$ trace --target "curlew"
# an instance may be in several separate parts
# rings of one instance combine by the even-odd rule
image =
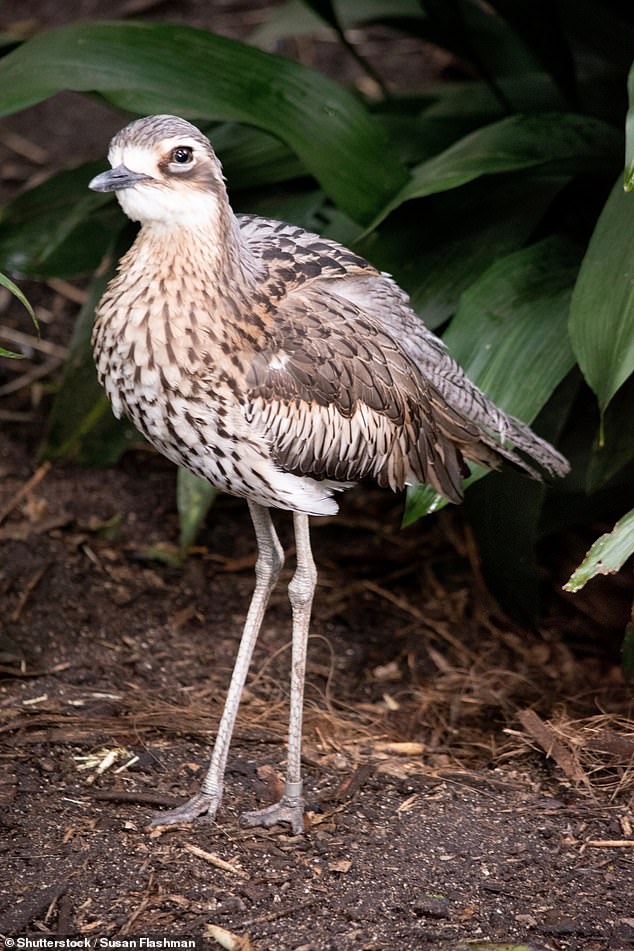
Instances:
[[[222,798],[224,773],[239,702],[263,616],[284,559],[271,518],[271,507],[293,512],[297,567],[287,589],[292,610],[292,652],[286,784],[281,801],[241,817],[247,826],[289,823],[296,834],[303,829],[301,758],[302,714],[307,639],[316,575],[309,534],[309,517],[336,513],[335,493],[369,477],[394,491],[425,482],[452,502],[460,502],[468,461],[494,468],[506,460],[533,476],[566,474],[568,462],[527,426],[494,405],[469,379],[411,308],[406,294],[391,279],[346,247],[287,223],[231,211],[220,164],[207,137],[181,117],[159,115],[132,121],[112,139],[108,156],[112,168],[91,180],[92,190],[115,193],[124,212],[142,227],[98,304],[93,339],[97,371],[117,417],[125,414],[160,453],[223,490],[247,500],[257,540],[256,581],[209,766],[199,792],[185,804],[154,819],[157,825],[214,817]]]

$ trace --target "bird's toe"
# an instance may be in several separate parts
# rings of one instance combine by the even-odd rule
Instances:
[[[290,824],[293,834],[297,835],[304,833],[304,800],[300,797],[289,797],[285,796],[278,802],[263,809],[243,813],[240,817],[240,822],[243,827],[256,827],[261,826],[268,827],[279,824]]]
[[[214,818],[219,805],[219,799],[214,796],[210,796],[200,792],[182,805],[168,811],[154,814],[149,824],[150,829],[169,825],[190,823],[196,820],[212,822]]]

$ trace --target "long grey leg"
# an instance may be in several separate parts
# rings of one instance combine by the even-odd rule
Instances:
[[[248,826],[269,826],[282,822],[289,822],[295,835],[301,833],[304,827],[303,817],[304,805],[302,794],[301,761],[303,706],[307,645],[312,605],[317,575],[310,544],[310,534],[308,516],[294,512],[294,523],[297,557],[297,567],[288,589],[293,615],[291,683],[287,767],[285,791],[281,801],[267,808],[246,813],[241,816],[242,824]]]
[[[199,792],[187,802],[173,810],[157,814],[150,824],[155,826],[192,821],[197,818],[213,819],[222,799],[224,774],[230,745],[242,692],[248,672],[252,655],[269,599],[277,581],[284,557],[283,550],[276,533],[268,509],[250,501],[249,507],[258,545],[258,556],[255,568],[256,583],[247,616],[208,770]]]

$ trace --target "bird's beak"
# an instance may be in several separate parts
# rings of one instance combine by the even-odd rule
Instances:
[[[98,175],[91,180],[88,187],[92,190],[99,192],[109,192],[122,190],[143,182],[151,181],[151,177],[144,173],[134,171],[129,169],[124,165],[120,165]]]

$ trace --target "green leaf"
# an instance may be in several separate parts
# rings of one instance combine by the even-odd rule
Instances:
[[[554,389],[575,363],[568,336],[566,325],[571,293],[579,262],[579,249],[566,239],[552,236],[495,262],[479,280],[463,294],[459,309],[444,336],[444,341],[452,354],[490,398],[514,415],[529,421],[536,416]]]
[[[570,314],[570,336],[577,359],[588,384],[597,396],[602,413],[614,395],[634,369],[634,197],[626,196],[619,180],[615,185],[597,223],[581,267],[573,296]]]
[[[436,101],[425,109],[422,117],[424,120],[446,118],[461,118],[465,120],[475,117],[476,125],[485,126],[499,119],[506,118],[504,112],[497,98],[486,83],[470,81],[436,88]],[[513,102],[517,112],[524,115],[562,111],[563,103],[560,94],[545,75],[528,73],[502,79],[499,84],[506,98]]]
[[[355,244],[355,248],[380,268],[389,272],[410,295],[413,307],[431,329],[437,328],[455,313],[462,293],[495,261],[521,247],[536,229],[553,201],[569,180],[563,177],[534,174],[527,177],[501,176],[493,190],[488,183],[475,182],[458,191],[445,193],[426,199],[424,209],[416,202],[410,203],[391,216],[379,229]]]
[[[257,27],[250,36],[250,42],[265,48],[274,48],[281,40],[322,33],[326,30],[335,30],[334,25],[329,27],[322,17],[315,12],[301,0],[289,0],[274,9],[263,24]],[[365,23],[395,17],[423,17],[418,0],[341,0],[336,4],[338,21],[344,29],[356,27]]]
[[[375,227],[393,210],[406,201],[456,188],[481,176],[541,167],[551,172],[574,173],[609,169],[617,163],[622,143],[621,135],[611,126],[592,117],[566,113],[549,113],[534,115],[516,115],[476,130],[444,151],[414,168],[410,179],[373,221],[371,227]]]
[[[33,322],[37,327],[37,322],[34,310],[26,297],[19,287],[8,277],[4,274],[0,272],[0,285],[9,290],[11,294],[19,300],[28,312]]]
[[[463,295],[459,309],[444,338],[449,350],[473,381],[497,404],[513,415],[530,423],[574,364],[574,358],[567,335],[567,314],[579,256],[575,247],[563,239],[551,237],[497,261]],[[443,506],[447,503],[429,487],[421,486],[408,490],[404,524],[409,524],[422,516]],[[483,476],[486,470],[476,468],[465,484],[470,484]]]
[[[90,179],[103,167],[103,162],[89,164],[60,173],[18,197],[2,209],[0,216],[0,268],[34,277],[69,276],[94,271],[98,266],[112,238],[113,229],[117,221],[121,222],[120,214],[108,197],[90,193],[87,186]]]
[[[293,191],[288,194],[266,190],[255,194],[251,192],[245,197],[233,202],[236,210],[282,220],[314,232],[326,233],[324,212],[325,198],[324,193],[318,190],[303,192]],[[354,234],[358,233],[358,227],[345,218]],[[328,217],[333,216],[332,208],[328,208]]]
[[[28,312],[37,330],[39,330],[37,320],[33,309],[29,301],[19,287],[9,278],[4,274],[0,272],[0,285],[9,290],[11,294],[17,298],[23,305]],[[23,355],[9,350],[0,346],[0,356],[15,359],[22,359]]]
[[[282,141],[271,134],[255,128],[234,123],[224,123],[212,128],[208,133],[213,142],[214,149],[221,160],[225,176],[232,191],[255,188],[291,180],[307,174],[304,166],[297,157]]]
[[[202,524],[211,505],[218,494],[218,489],[205,479],[199,477],[184,468],[179,468],[177,475],[177,486],[176,495],[180,526],[180,551],[184,554],[195,541]]]
[[[624,187],[626,192],[630,192],[634,187],[634,63],[630,70],[628,78],[628,88],[629,106],[626,118],[625,130],[626,134],[626,151],[624,181]]]
[[[332,80],[304,66],[221,36],[179,25],[144,22],[123,23],[102,21],[81,23],[38,34],[0,61],[0,116],[15,112],[66,89],[99,93],[118,106],[134,112],[174,112],[190,118],[237,121],[250,124],[274,134],[288,144],[335,202],[361,224],[370,221],[405,182],[407,173],[392,150],[384,130],[356,96]]]
[[[634,508],[616,523],[612,531],[599,537],[588,551],[584,560],[564,586],[564,590],[575,592],[579,590],[590,580],[598,574],[608,574],[617,572],[634,552]]]

